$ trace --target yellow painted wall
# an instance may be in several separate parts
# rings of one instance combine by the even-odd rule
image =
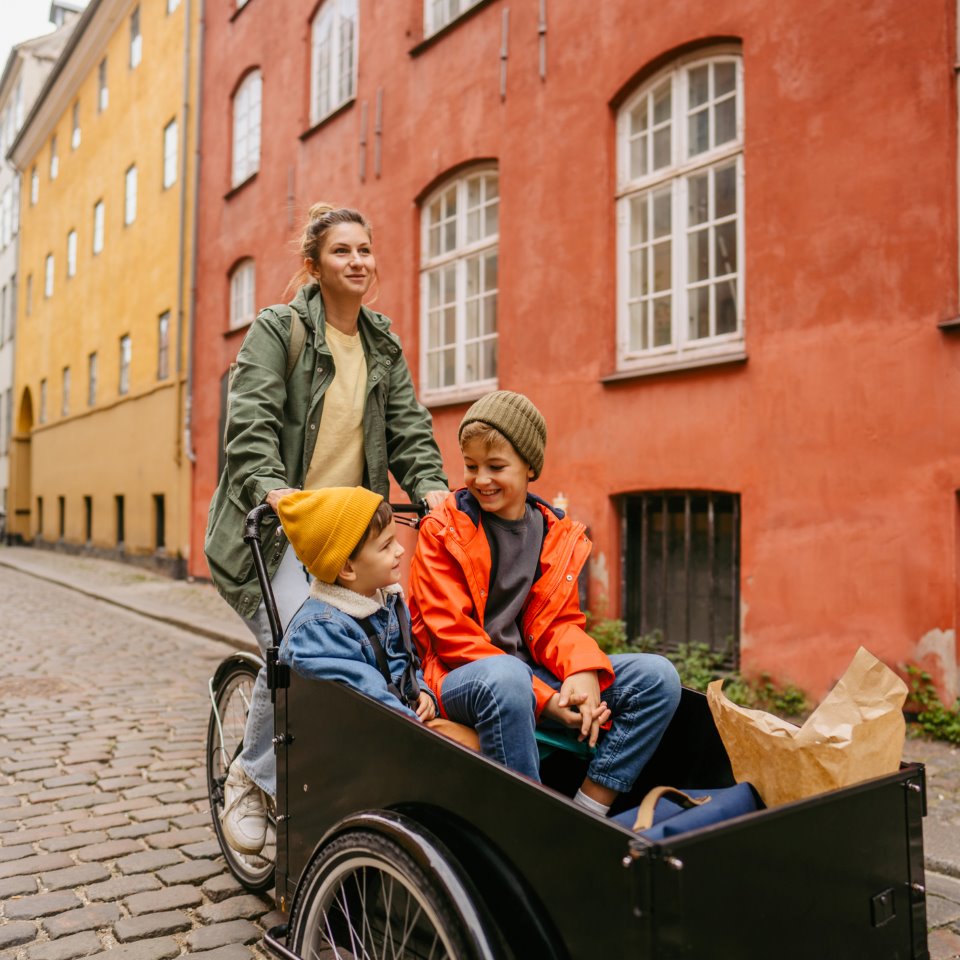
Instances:
[[[187,555],[191,466],[182,449],[184,385],[187,355],[193,198],[187,195],[182,268],[185,272],[183,304],[177,304],[181,233],[181,190],[185,175],[192,191],[192,105],[184,129],[184,21],[188,5],[194,22],[190,97],[196,97],[196,3],[183,1],[168,15],[167,0],[140,0],[142,60],[134,70],[129,67],[129,18],[135,4],[121,5],[113,30],[38,153],[24,167],[15,395],[19,405],[28,387],[32,402],[33,427],[29,445],[17,444],[31,456],[29,498],[22,489],[12,493],[18,507],[28,503],[32,516],[15,518],[30,538],[38,532],[37,497],[44,500],[43,538],[59,538],[57,497],[67,498],[65,541],[84,543],[83,496],[94,495],[94,544],[115,545],[114,497],[123,494],[126,506],[126,551],[140,555],[154,551],[153,494],[165,496],[167,556]],[[163,188],[163,130],[174,117],[178,122],[177,182]],[[137,168],[137,210],[134,222],[124,225],[125,172],[133,163]],[[158,380],[158,320],[170,311],[168,375]],[[129,393],[120,395],[120,337],[131,336]],[[93,254],[94,205],[101,199],[105,207],[103,250]],[[106,55],[109,102],[104,112],[97,111],[98,63]],[[78,231],[76,275],[67,277],[67,236],[71,229]],[[88,407],[88,356],[98,354],[96,402]],[[44,297],[44,264],[48,252],[55,256],[53,296]],[[72,103],[80,103],[81,145],[71,148]],[[52,182],[49,175],[50,136],[56,133],[60,173]],[[72,370],[68,414],[62,415],[62,370]],[[30,171],[35,163],[41,177],[38,202],[30,203]],[[46,422],[40,423],[41,380],[47,380]],[[180,166],[184,137],[190,137],[187,171]],[[183,350],[177,363],[178,338]]]

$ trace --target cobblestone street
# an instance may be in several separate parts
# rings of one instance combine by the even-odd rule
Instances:
[[[225,869],[209,820],[202,755],[209,707],[204,683],[229,648],[5,567],[0,567],[0,637],[5,651],[0,683],[3,710],[0,719],[0,956],[5,960],[68,960],[109,950],[112,960],[161,960],[186,952],[201,952],[212,960],[244,960],[260,937],[271,902],[244,893]]]

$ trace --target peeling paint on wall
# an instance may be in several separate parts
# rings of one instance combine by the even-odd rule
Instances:
[[[929,661],[935,661],[936,665],[932,670],[942,698],[947,707],[951,707],[956,701],[958,693],[958,669],[955,636],[955,630],[932,629],[921,638],[916,648],[916,656],[918,661],[928,660],[926,666],[929,670]]]

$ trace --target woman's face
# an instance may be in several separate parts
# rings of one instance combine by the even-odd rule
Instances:
[[[348,295],[361,297],[367,293],[376,275],[376,263],[370,239],[364,227],[354,222],[334,225],[328,232],[316,263],[308,260],[308,268],[318,280],[324,293],[329,296]]]

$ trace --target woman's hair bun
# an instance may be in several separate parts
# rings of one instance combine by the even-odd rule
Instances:
[[[313,204],[309,209],[308,214],[308,220],[313,221],[338,208],[332,204],[322,201]]]

